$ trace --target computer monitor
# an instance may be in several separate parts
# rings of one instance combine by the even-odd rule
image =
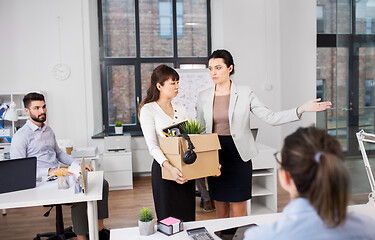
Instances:
[[[35,156],[30,158],[25,158],[5,160],[0,161],[0,193],[4,193],[28,189],[36,187],[36,168],[37,160]]]

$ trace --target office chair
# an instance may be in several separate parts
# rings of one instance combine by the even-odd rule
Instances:
[[[57,205],[52,205],[48,211],[43,216],[48,217],[50,212],[54,206],[56,210],[56,232],[50,232],[39,234],[38,233],[34,239],[35,240],[41,240],[42,237],[47,237],[48,239],[46,240],[65,240],[71,238],[76,237],[76,234],[72,231],[72,227],[71,226],[67,228],[64,229],[63,217],[62,210],[62,205],[60,204],[55,204]],[[68,204],[66,205],[70,205],[72,204]]]

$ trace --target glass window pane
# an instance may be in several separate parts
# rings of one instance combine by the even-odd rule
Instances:
[[[107,74],[109,81],[108,105],[108,109],[109,125],[113,125],[117,121],[122,121],[123,124],[127,125],[131,125],[136,123],[135,91],[134,66],[124,65],[118,66],[107,66]]]
[[[105,57],[135,57],[136,53],[135,36],[135,15],[134,0],[103,0],[102,6],[103,10],[102,19],[103,23],[104,45],[104,53]]]
[[[172,38],[173,34],[172,33],[172,17],[160,17],[160,36],[164,38]]]
[[[336,76],[337,80],[335,88],[336,94],[336,113],[337,121],[336,119],[337,130],[336,139],[340,142],[343,151],[347,151],[349,142],[348,141],[350,137],[348,130],[349,124],[348,119],[350,111],[348,95],[349,70],[348,65],[349,67],[349,53],[348,48],[337,48],[337,52],[336,57],[337,57],[336,68]]]
[[[317,48],[317,80],[324,80],[324,94],[322,97],[327,101],[331,101],[333,106],[325,111],[317,113],[317,127],[326,128],[329,134],[333,135],[340,142],[343,151],[347,151],[348,147],[348,131],[347,133],[348,125],[348,97],[347,93],[348,79],[348,48]],[[318,91],[322,88],[318,84],[323,82],[317,81],[317,94],[323,94]]]
[[[206,2],[205,0],[187,1],[183,1],[179,0],[177,3],[177,27],[178,33],[181,32],[178,36],[178,56],[182,57],[199,56],[207,56],[207,15]],[[184,14],[181,17],[179,14],[180,12]]]
[[[351,28],[350,26],[351,22],[351,0],[342,0],[338,1],[326,0],[317,0],[317,33],[320,34],[345,33],[351,33]],[[335,15],[337,11],[337,16]]]
[[[341,1],[337,1],[337,16],[333,15],[335,22],[337,18],[337,27],[336,32],[342,34],[351,33],[351,20],[352,16],[351,11],[351,4],[352,0],[339,0]],[[331,1],[335,3],[332,4],[336,4],[336,1]],[[335,26],[336,28],[336,23]]]
[[[165,64],[171,67],[173,67],[173,63],[142,63],[141,66],[141,82],[142,100],[147,94],[147,89],[148,89],[150,85],[152,72],[154,69],[155,68],[161,64]]]
[[[359,34],[374,34],[375,32],[375,0],[367,0],[365,1],[356,1],[356,33]]]
[[[375,88],[374,84],[375,76],[375,47],[364,47],[359,49],[359,69],[360,69],[358,82],[359,86],[359,129],[363,129],[367,132],[371,133],[375,133]],[[375,149],[375,144],[370,144],[367,146],[366,144],[366,149]]]
[[[327,0],[317,0],[317,32],[321,34],[322,33],[335,33],[336,31],[336,3],[335,1]]]
[[[333,105],[331,109],[317,113],[317,127],[323,128],[327,129],[330,134],[336,135],[335,128],[336,130],[336,114],[335,110],[336,104],[336,77],[335,73],[336,65],[335,61],[336,57],[336,48],[318,48],[317,51],[317,96],[327,101],[331,101]]]
[[[162,0],[158,1],[150,0],[139,0],[139,7],[140,29],[140,48],[142,57],[169,57],[173,56],[173,41],[172,34],[168,37],[162,36],[161,33],[165,34],[173,31],[172,21],[167,21],[166,18],[172,18],[172,0]]]

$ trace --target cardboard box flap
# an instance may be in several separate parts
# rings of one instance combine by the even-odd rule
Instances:
[[[176,141],[176,138],[174,137],[160,137],[159,139],[160,143],[160,147],[164,154],[180,154],[180,141]]]
[[[215,133],[211,134],[199,134],[189,135],[190,138],[195,148],[194,150],[196,153],[209,151],[221,149],[220,143],[218,137],[219,136]],[[185,152],[188,148],[188,144],[186,140],[182,138],[182,148]]]

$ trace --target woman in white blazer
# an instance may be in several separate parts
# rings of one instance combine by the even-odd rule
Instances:
[[[251,198],[252,165],[251,161],[258,153],[250,127],[250,112],[264,121],[272,125],[278,125],[298,120],[305,111],[321,111],[330,107],[331,102],[319,102],[320,99],[312,100],[297,108],[279,112],[273,112],[260,102],[253,91],[248,86],[238,86],[230,80],[230,75],[234,74],[234,64],[232,55],[226,50],[216,50],[209,56],[209,66],[210,74],[215,86],[199,93],[197,109],[197,120],[206,125],[206,133],[218,133],[222,149],[219,152],[219,159],[221,166],[221,175],[218,177],[209,177],[208,182],[211,198],[214,199],[218,218],[230,217],[230,206],[232,206],[233,216],[247,216],[246,201]]]
[[[195,180],[186,181],[188,180],[178,169],[171,165],[161,150],[159,143],[159,137],[164,137],[162,129],[179,122],[187,120],[187,115],[184,107],[175,103],[171,103],[171,98],[177,97],[179,86],[179,75],[175,70],[166,65],[160,65],[153,70],[150,86],[145,97],[140,105],[140,122],[143,134],[150,153],[154,159],[152,166],[152,185],[153,195],[156,213],[158,220],[172,216],[180,219],[184,221],[195,221]],[[161,170],[162,167],[169,170],[175,181],[162,179]]]

